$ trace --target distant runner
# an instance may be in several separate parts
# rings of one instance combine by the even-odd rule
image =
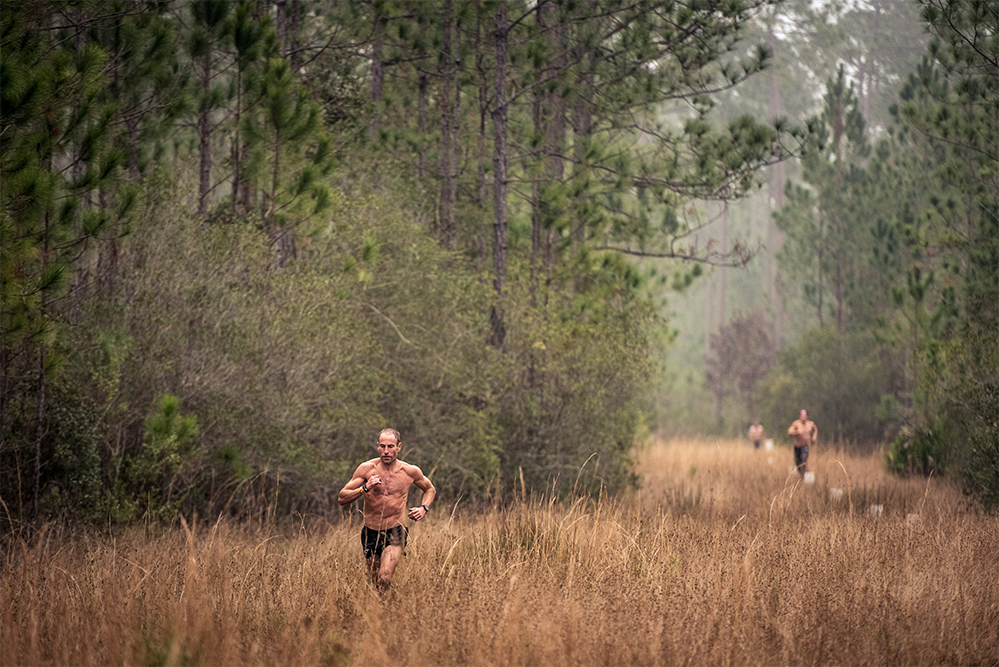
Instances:
[[[795,465],[800,475],[804,476],[807,470],[807,462],[809,451],[809,445],[814,444],[817,439],[817,428],[814,422],[808,420],[806,410],[802,409],[799,414],[799,419],[793,422],[787,433],[794,438],[794,455]]]
[[[760,424],[757,418],[749,428],[748,437],[753,443],[755,449],[759,449],[764,436],[764,428]]]
[[[338,502],[343,507],[364,496],[364,527],[361,533],[361,543],[370,574],[380,593],[388,592],[394,571],[404,553],[409,530],[402,524],[410,486],[414,484],[423,491],[421,505],[408,509],[408,518],[418,522],[425,517],[436,495],[435,487],[417,466],[406,463],[398,459],[401,448],[400,433],[388,427],[380,432],[377,447],[380,456],[360,464],[349,481],[339,493]]]

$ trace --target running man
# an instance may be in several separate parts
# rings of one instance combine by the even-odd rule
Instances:
[[[764,436],[764,428],[760,424],[758,419],[755,419],[748,432],[748,437],[753,443],[755,449],[759,449]]]
[[[435,487],[419,468],[398,459],[401,448],[400,434],[396,429],[386,428],[380,432],[377,447],[379,456],[360,464],[349,481],[339,493],[338,501],[341,506],[346,506],[364,496],[364,526],[361,533],[361,542],[369,573],[380,592],[384,594],[389,589],[394,571],[404,552],[409,530],[402,524],[410,486],[414,484],[423,492],[421,505],[408,509],[408,518],[418,522],[425,517],[436,495]]]
[[[807,470],[807,462],[809,451],[809,445],[814,444],[817,439],[817,428],[814,422],[808,420],[807,411],[802,409],[799,414],[799,419],[793,422],[787,433],[794,438],[794,455],[795,465],[799,473],[803,478]]]

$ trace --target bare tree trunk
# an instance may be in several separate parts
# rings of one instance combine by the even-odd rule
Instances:
[[[46,365],[47,349],[46,342],[41,342],[39,349],[39,371],[37,395],[34,476],[32,510],[32,519],[36,519],[39,514],[39,506],[41,479],[41,455],[44,426],[46,394]],[[49,216],[47,212],[44,216],[44,227],[41,260],[42,275],[44,275],[48,264],[50,232],[50,221]],[[42,319],[47,315],[48,300],[43,292],[41,296],[40,310]],[[51,163],[47,165],[51,170]]]
[[[235,129],[231,150],[233,165],[233,171],[231,191],[231,207],[234,220],[238,213],[242,163],[241,165],[242,151],[242,140],[240,127],[242,110],[242,73],[237,70],[236,79],[236,112],[234,125]]]
[[[423,69],[419,69],[417,77],[418,83],[418,105],[417,124],[418,134],[421,138],[418,154],[417,169],[417,176],[421,188],[425,176],[426,164],[426,122],[428,102],[428,74]]]
[[[766,231],[767,261],[765,267],[765,276],[770,304],[773,314],[773,331],[775,343],[779,348],[782,337],[784,315],[782,302],[777,289],[776,274],[777,276],[776,255],[783,243],[783,234],[773,220],[772,211],[782,209],[785,203],[784,188],[786,177],[784,161],[771,166],[768,190],[769,194],[768,201],[770,214],[767,216]],[[769,111],[772,117],[779,117],[783,111],[782,99],[774,72],[771,70],[768,75],[769,93]],[[774,34],[772,25],[768,26],[767,39],[771,52],[775,52],[777,41]]]
[[[546,142],[539,142],[537,150],[533,151],[530,159],[534,162],[533,176],[531,186],[531,221],[530,287],[532,302],[536,306],[536,293],[538,285],[541,258],[543,251],[543,219],[541,195],[541,181],[548,179],[546,160],[550,148]],[[547,123],[549,96],[544,86],[538,86],[532,94],[532,119],[534,134],[539,137],[548,137]],[[540,2],[535,7],[536,27],[542,41],[547,37],[547,15],[550,8],[548,3]],[[539,80],[543,80],[548,74],[549,69],[547,64],[542,66],[537,74]]]
[[[139,131],[139,119],[137,116],[130,119],[126,124],[129,139],[128,144],[128,169],[129,181],[134,183],[138,181],[140,176],[139,167],[139,151],[138,147]]]
[[[380,126],[381,105],[384,74],[383,52],[385,17],[381,14],[376,5],[376,14],[374,18],[374,32],[372,44],[371,81],[371,100],[374,106],[369,131],[369,135],[371,139],[377,138]]]
[[[452,111],[452,121],[451,142],[452,150],[450,188],[449,196],[452,213],[451,225],[453,230],[453,234],[457,234],[456,224],[457,206],[457,182],[459,167],[459,157],[462,153],[461,146],[461,99],[462,87],[460,83],[461,63],[461,32],[460,17],[455,17],[454,22],[454,46],[452,54],[454,89],[454,103]]]
[[[591,137],[593,125],[593,112],[589,96],[593,86],[593,74],[585,70],[592,58],[592,51],[580,59],[582,67],[576,83],[577,93],[573,112],[574,130],[575,137],[574,141],[577,169],[582,170],[588,169],[585,162],[585,146]],[[581,248],[586,238],[586,220],[581,218],[577,221],[571,232],[573,241]],[[581,193],[579,197],[581,201],[586,195]]]
[[[451,0],[443,0],[443,28],[444,32],[441,71],[442,75],[441,116],[441,189],[439,203],[440,240],[444,248],[450,249],[453,243],[454,229],[454,203],[451,195],[456,191],[453,187],[453,182],[456,176],[453,164],[455,157],[453,145],[452,130],[454,125],[453,116],[456,112],[453,105],[451,85],[456,83],[452,57],[452,4]]]
[[[825,225],[824,216],[820,211],[819,218],[819,232],[817,241],[817,311],[819,326],[823,326],[824,322],[823,309],[823,291],[824,286],[823,273],[824,246],[822,239],[824,235],[824,229]]]
[[[704,288],[703,307],[704,305],[703,316],[704,334],[705,348],[709,350],[712,336],[715,332],[716,328],[714,317],[715,312],[713,306],[713,301],[712,297],[714,293],[715,273],[711,272],[705,277]]]
[[[718,276],[717,325],[719,330],[726,325],[726,301],[727,279],[727,271],[726,267],[717,267]],[[720,246],[724,251],[727,250],[727,232],[728,206],[727,202],[720,202],[719,223],[721,225],[720,236]]]
[[[32,515],[33,520],[38,517],[41,479],[41,459],[42,441],[44,433],[45,400],[46,390],[45,368],[46,362],[46,346],[43,342],[40,348],[39,367],[39,377],[37,397],[35,452]]]
[[[834,229],[838,240],[835,246],[835,253],[834,258],[835,264],[833,280],[834,280],[834,297],[836,301],[836,307],[835,318],[837,330],[842,331],[844,318],[845,304],[843,265],[845,260],[842,245],[844,232],[841,219],[838,212],[834,212]]]
[[[541,206],[540,183],[542,176],[540,168],[532,179],[531,188],[531,207],[532,215],[531,238],[531,249],[529,265],[530,276],[529,281],[532,305],[537,306],[536,295],[539,270],[539,259],[541,252]],[[543,94],[540,89],[533,94],[532,107],[532,120],[535,134],[539,135],[544,131],[542,126],[543,120]],[[534,160],[541,160],[540,155],[534,154]],[[538,20],[541,20],[540,6],[538,12]]]
[[[548,104],[551,116],[547,125],[548,167],[552,183],[563,183],[565,172],[563,153],[565,147],[567,124],[567,103],[562,93],[557,90],[548,93]],[[548,70],[553,73],[564,71],[566,58],[565,51],[565,26],[557,21],[557,16],[552,39],[557,54]],[[555,248],[555,238],[556,230],[549,228],[545,235],[545,260],[550,272],[556,261]]]
[[[506,3],[499,2],[495,14],[495,102],[493,110],[494,138],[493,166],[494,170],[494,221],[493,252],[495,303],[491,312],[492,335],[492,346],[502,348],[505,337],[505,318],[503,304],[506,285],[508,220],[507,215],[507,118],[506,76],[508,27]]]
[[[201,76],[202,92],[204,96],[203,107],[199,114],[198,124],[199,150],[200,163],[199,170],[199,191],[198,214],[202,216],[207,216],[208,197],[210,189],[211,158],[210,141],[211,128],[210,123],[210,106],[208,102],[210,84],[211,62],[211,49],[209,48],[203,58]]]
[[[290,255],[291,245],[292,240],[289,235],[289,229],[276,225],[277,195],[279,186],[281,150],[281,141],[279,133],[275,138],[274,164],[272,174],[271,190],[269,198],[269,208],[266,222],[276,257],[276,265],[284,268]]]
[[[476,56],[475,65],[479,80],[478,96],[479,124],[477,142],[477,158],[478,180],[477,197],[479,208],[485,208],[487,199],[486,158],[486,130],[489,100],[488,80],[485,62],[484,46],[482,42],[483,36],[483,15],[485,11],[482,5],[482,0],[478,1],[477,8],[476,39],[475,50]],[[487,235],[485,229],[483,232],[476,235],[479,240],[479,257],[484,259],[486,254],[485,239]]]
[[[299,31],[300,13],[299,0],[291,0],[291,13],[287,32],[290,36],[286,34],[287,49],[289,62],[292,73],[297,73],[300,56],[297,49],[299,45]]]
[[[275,10],[275,27],[277,35],[280,56],[285,57],[287,54],[286,34],[287,30],[287,0],[274,0]]]
[[[6,417],[7,413],[8,394],[10,390],[8,365],[9,363],[9,353],[6,345],[0,345],[0,453],[3,453]]]

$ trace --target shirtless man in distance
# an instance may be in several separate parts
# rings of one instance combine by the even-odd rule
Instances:
[[[755,449],[759,449],[764,436],[764,430],[763,426],[759,424],[759,420],[755,419],[748,432],[748,437],[753,443]]]
[[[802,477],[808,469],[806,464],[809,452],[809,445],[815,443],[817,439],[817,427],[814,422],[808,420],[807,411],[802,409],[799,415],[799,419],[793,422],[787,433],[794,438],[794,454],[795,464]]]
[[[423,493],[421,505],[407,510],[410,520],[419,521],[425,517],[436,494],[435,488],[419,467],[404,462],[398,459],[401,448],[400,434],[394,429],[388,428],[381,431],[378,441],[378,457],[360,464],[349,481],[339,493],[338,502],[343,507],[364,496],[364,527],[361,534],[361,543],[370,573],[380,592],[386,592],[389,588],[394,571],[404,551],[409,530],[402,523],[410,485],[415,484]]]

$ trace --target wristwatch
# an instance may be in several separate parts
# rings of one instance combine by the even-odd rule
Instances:
[[[420,506],[426,511],[424,512],[429,512],[429,507],[426,505],[424,504]]]

